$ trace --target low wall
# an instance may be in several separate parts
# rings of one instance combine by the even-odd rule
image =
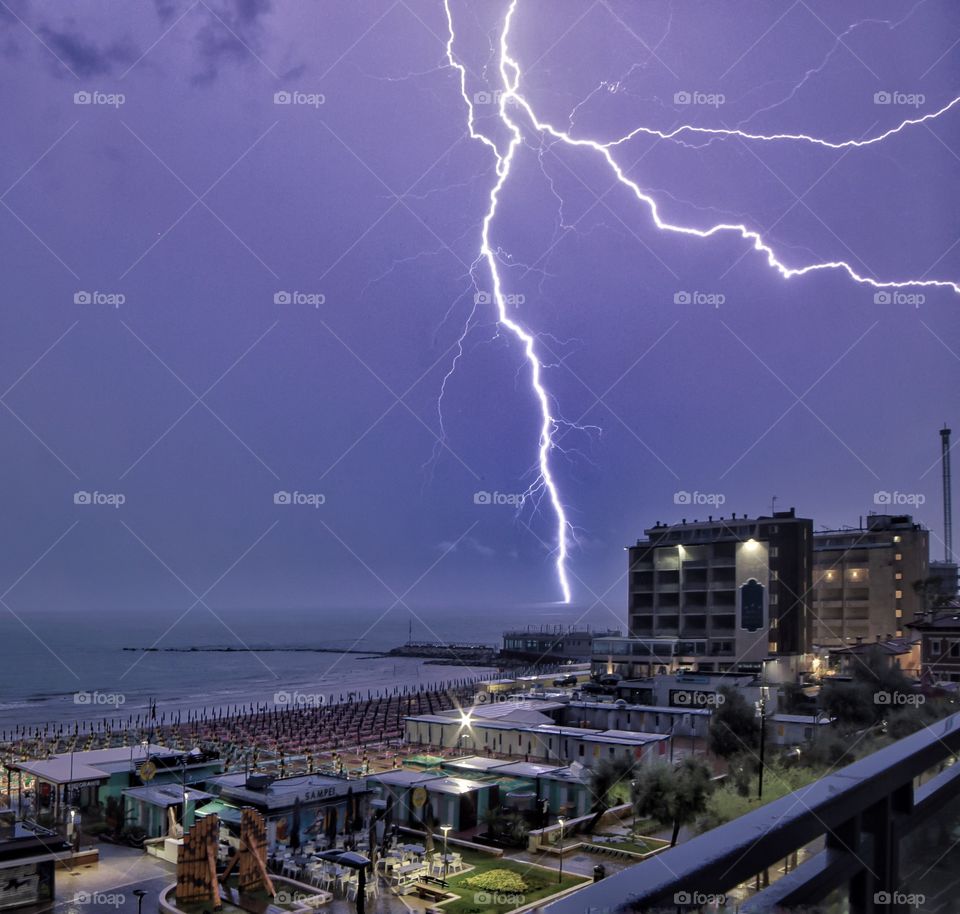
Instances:
[[[503,849],[469,841],[464,839],[450,837],[446,840],[449,846],[455,846],[481,853],[485,853],[492,856],[502,857],[504,853]],[[413,835],[421,839],[426,839],[426,833],[406,826],[401,826],[400,831],[406,834]],[[444,840],[442,835],[434,834],[434,842],[436,848],[441,848]]]
[[[541,829],[531,830],[529,834],[528,850],[532,852],[542,849],[548,849],[559,840],[561,826],[557,823]],[[609,824],[615,821],[619,822],[625,815],[632,814],[632,805],[628,803],[608,808],[599,818],[597,825]],[[593,821],[597,813],[590,814],[565,821],[563,828],[564,836],[570,836],[575,835],[586,825]]]

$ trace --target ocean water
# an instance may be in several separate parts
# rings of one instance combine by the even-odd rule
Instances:
[[[376,611],[263,610],[213,614],[201,606],[182,616],[182,610],[167,615],[76,613],[54,610],[21,616],[22,622],[10,615],[0,616],[0,642],[3,646],[3,661],[0,665],[0,732],[17,726],[102,719],[124,720],[146,715],[152,701],[168,721],[180,712],[274,702],[282,692],[302,702],[319,695],[326,701],[428,684],[490,673],[489,669],[430,664],[418,659],[369,656],[364,651],[386,651],[407,641],[412,616],[404,610]],[[413,640],[471,642],[500,645],[503,630],[522,624],[547,625],[575,623],[582,615],[582,610],[546,607],[519,614],[516,609],[461,613],[451,610],[418,610],[412,624]],[[164,651],[173,648],[216,647],[232,651]],[[328,648],[332,653],[310,652],[288,648]],[[150,652],[123,650],[153,646],[159,650]],[[595,624],[605,626],[610,617],[606,612]]]

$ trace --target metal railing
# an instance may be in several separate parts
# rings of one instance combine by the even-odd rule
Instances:
[[[960,792],[960,765],[951,764],[960,747],[960,713],[950,716],[779,799],[630,868],[613,875],[545,908],[546,914],[596,914],[623,911],[694,911],[765,871],[819,839],[825,839],[824,849],[738,907],[743,914],[817,904],[838,889],[847,888],[850,914],[900,914],[900,841]]]

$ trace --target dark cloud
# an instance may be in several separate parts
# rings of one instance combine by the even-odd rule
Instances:
[[[127,41],[117,41],[101,46],[69,27],[57,28],[44,25],[37,30],[43,40],[59,59],[78,76],[86,77],[110,74],[115,67],[126,65],[136,59],[136,52]]]
[[[260,55],[262,43],[262,19],[272,8],[272,0],[229,0],[225,2],[205,4],[208,8],[205,21],[197,34],[202,69],[193,77],[195,83],[204,83],[215,79],[224,64],[251,62],[255,60],[254,54]]]

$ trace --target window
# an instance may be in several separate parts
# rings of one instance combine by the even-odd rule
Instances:
[[[901,536],[896,534],[893,538],[893,542],[896,543],[900,543],[901,541]]]
[[[930,649],[931,653],[935,655],[939,655],[941,650],[941,644],[939,640],[930,640]]]
[[[900,598],[901,600],[903,595],[902,590],[896,590],[895,593],[895,598],[899,600]]]
[[[895,561],[902,561],[902,554],[900,553],[896,553],[895,556]]]
[[[949,652],[951,658],[955,658],[960,657],[960,643],[956,640],[951,640],[949,644]]]
[[[903,576],[901,572],[896,572],[895,575],[895,580],[899,581],[902,580]]]
[[[778,557],[778,553],[779,551],[777,546],[771,546],[769,549],[769,555],[772,559]]]

